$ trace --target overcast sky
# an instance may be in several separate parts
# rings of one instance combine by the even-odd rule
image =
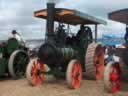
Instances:
[[[11,30],[15,29],[25,38],[44,38],[45,26],[45,21],[34,17],[33,14],[34,11],[46,8],[46,0],[0,0],[0,39],[4,39],[8,38],[9,34],[10,34]],[[128,8],[128,0],[57,0],[60,1],[60,2],[56,4],[56,7],[62,7],[66,8],[75,9],[89,14],[105,20],[109,23],[105,26],[101,25],[97,28],[99,28],[98,33],[99,31],[98,36],[101,37],[102,35],[103,34],[111,34],[109,33],[118,34],[122,36],[124,36],[123,35],[125,31],[125,25],[117,22],[114,22],[107,20],[107,14],[110,12],[121,9],[126,8]]]

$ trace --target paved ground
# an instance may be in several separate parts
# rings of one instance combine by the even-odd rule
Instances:
[[[0,80],[0,96],[128,96],[128,83],[123,84],[123,88],[121,92],[120,93],[115,95],[116,94],[112,95],[114,94],[108,94],[104,92],[104,90],[103,85],[101,81],[99,82],[94,81],[90,80],[84,80],[82,81],[82,85],[80,89],[74,90],[68,88],[66,82],[63,80],[56,80],[48,81],[44,81],[42,85],[37,87],[33,87],[29,85],[26,79],[21,79],[19,80]]]

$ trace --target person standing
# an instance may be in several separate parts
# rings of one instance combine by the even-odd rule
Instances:
[[[25,46],[25,42],[19,33],[15,30],[14,30],[10,33],[12,33],[12,38],[15,38],[17,41],[18,39],[18,41],[21,45]]]
[[[127,45],[128,43],[128,25],[126,25],[126,32],[124,38]]]

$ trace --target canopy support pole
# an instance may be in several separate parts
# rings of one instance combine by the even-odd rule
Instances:
[[[97,42],[97,28],[98,30],[97,26],[98,27],[96,23],[95,25],[95,42]]]
[[[70,27],[68,23],[68,36],[70,33]]]

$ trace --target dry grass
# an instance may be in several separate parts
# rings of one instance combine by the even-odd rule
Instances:
[[[109,94],[104,92],[103,83],[102,81],[98,82],[90,80],[84,80],[82,81],[82,85],[80,89],[74,90],[68,88],[66,82],[63,80],[56,80],[48,81],[44,81],[42,85],[37,87],[33,87],[29,85],[26,79],[22,79],[18,80],[1,80],[0,83],[0,96],[128,96],[128,90],[125,89],[128,89],[128,86],[125,85],[128,85],[128,82],[127,84],[123,84],[124,87],[123,87],[121,92],[117,94]]]

